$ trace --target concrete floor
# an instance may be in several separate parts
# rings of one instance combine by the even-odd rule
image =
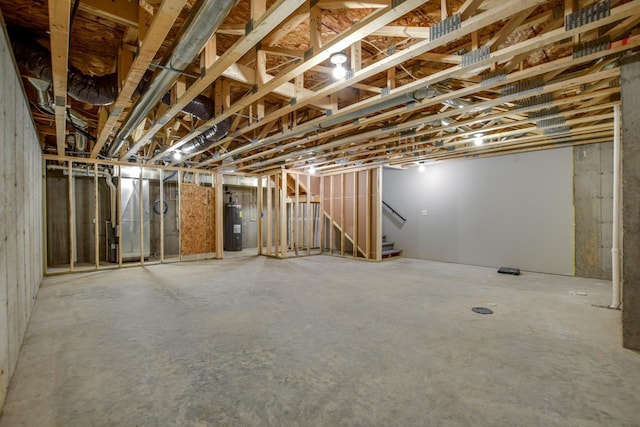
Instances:
[[[371,263],[321,256],[282,261],[258,257],[152,266],[46,278],[40,292],[15,375],[10,387],[0,426],[337,426],[640,426],[640,354],[621,349],[620,312],[592,306],[610,302],[608,282],[529,273],[519,277],[497,275],[493,269],[405,259]],[[471,313],[472,306],[487,306],[496,312],[491,316]],[[587,292],[585,297],[571,291]]]

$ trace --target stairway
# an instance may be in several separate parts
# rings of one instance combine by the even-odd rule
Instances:
[[[394,248],[394,243],[392,242],[387,242],[386,237],[387,236],[383,236],[382,247],[382,258],[388,258],[392,257],[399,256],[402,254],[402,250]]]

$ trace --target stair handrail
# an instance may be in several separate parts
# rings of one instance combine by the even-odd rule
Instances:
[[[403,224],[408,220],[403,216],[400,214],[387,203],[383,200],[382,202],[384,207],[385,207],[389,210],[397,217],[401,220]]]

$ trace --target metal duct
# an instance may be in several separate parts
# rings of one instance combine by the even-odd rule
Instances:
[[[120,130],[116,135],[108,152],[108,157],[115,157],[135,129],[179,77],[184,69],[188,67],[223,21],[233,7],[237,4],[238,0],[203,0],[198,7],[196,6],[184,28],[183,32],[179,35],[169,57],[164,61],[159,73],[153,79],[148,88],[126,118]]]
[[[328,127],[351,120],[369,115],[390,108],[403,104],[408,104],[418,102],[425,98],[431,98],[436,96],[440,93],[435,89],[431,87],[421,88],[409,94],[405,94],[390,98],[372,106],[360,109],[346,115],[325,121],[320,126],[321,128]]]
[[[88,124],[88,120],[80,114],[70,108],[67,112],[67,120],[76,130],[72,145],[76,151],[86,151],[88,139],[92,136],[87,132]],[[50,83],[33,77],[29,77],[28,80],[37,92],[37,105],[39,110],[44,113],[49,115],[54,116],[55,112],[49,89],[50,87]]]
[[[213,100],[203,95],[198,95],[196,98],[181,110],[182,112],[187,113],[201,120],[207,121],[214,117],[214,113],[215,109]],[[170,94],[168,91],[162,98],[162,102],[167,105],[171,104]]]
[[[180,148],[181,152],[189,154],[194,153],[208,149],[213,144],[227,135],[231,125],[231,118],[229,117],[196,137]]]

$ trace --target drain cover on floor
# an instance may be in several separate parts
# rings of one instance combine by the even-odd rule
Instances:
[[[472,311],[479,314],[493,314],[493,312],[491,309],[483,307],[474,307],[473,306]]]

